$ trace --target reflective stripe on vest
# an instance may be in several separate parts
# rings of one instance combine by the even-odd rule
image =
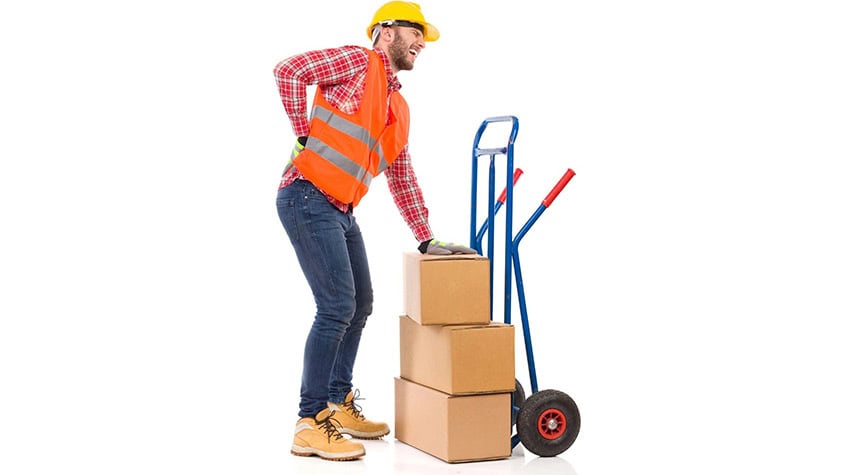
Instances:
[[[387,168],[388,164],[380,145],[367,129],[343,118],[322,107],[314,106],[311,116],[321,119],[332,127],[353,139],[358,140],[366,144],[368,149],[373,150],[379,158],[379,164],[376,175],[380,174]],[[366,170],[345,156],[319,141],[312,149],[330,162],[359,179],[365,176]]]
[[[339,152],[333,149],[323,142],[315,138],[309,138],[309,147],[313,151],[330,162],[368,187],[373,177],[367,170],[356,163]],[[313,139],[314,144],[310,143]]]

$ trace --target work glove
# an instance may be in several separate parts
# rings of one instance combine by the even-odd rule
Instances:
[[[291,161],[297,157],[302,150],[304,150],[307,140],[307,136],[301,136],[303,137],[298,137],[293,149],[291,153],[290,159]]]
[[[437,255],[468,254],[476,254],[477,252],[473,249],[460,245],[432,239],[433,240],[422,242],[418,248],[422,254]]]
[[[289,169],[293,166],[293,161],[305,147],[307,140],[308,136],[301,136],[303,137],[298,137],[296,142],[291,153],[290,158],[282,172],[283,175],[287,173]]]

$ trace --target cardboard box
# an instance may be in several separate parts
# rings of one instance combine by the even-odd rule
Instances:
[[[395,437],[405,443],[447,462],[462,462],[508,458],[511,454],[511,393],[502,393],[462,396],[449,395],[401,378],[395,378]]]
[[[405,253],[403,261],[404,283],[404,314],[423,325],[474,324],[490,322],[490,277],[489,260],[485,257],[477,255],[458,255],[436,256],[422,254],[418,253]]]
[[[400,319],[400,376],[404,378],[452,395],[492,392],[513,392],[515,387],[514,326],[497,322],[481,325],[455,325],[443,326],[421,325],[403,315]]]

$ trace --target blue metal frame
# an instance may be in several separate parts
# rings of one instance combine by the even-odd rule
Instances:
[[[504,323],[511,324],[511,287],[512,273],[515,280],[530,379],[531,395],[539,392],[529,325],[524,286],[518,248],[521,240],[574,175],[571,169],[559,180],[557,184],[515,236],[513,236],[513,188],[514,182],[513,147],[518,131],[518,119],[514,116],[501,116],[485,119],[477,131],[473,145],[470,226],[470,244],[482,256],[482,237],[487,231],[487,255],[490,265],[490,317],[493,321],[494,241],[494,218],[503,204],[494,198],[495,180],[495,156],[500,155],[507,155],[505,199],[506,212],[505,227],[504,309]],[[481,227],[477,229],[478,160],[479,156],[489,156],[490,160],[488,175],[488,215]],[[507,147],[479,149],[479,144],[485,130],[490,123],[509,121],[513,123]],[[511,448],[515,447],[520,442],[518,434],[511,437]]]
[[[525,345],[528,363],[530,380],[532,394],[539,392],[534,361],[533,348],[531,341],[529,323],[527,315],[527,307],[518,250],[519,243],[528,231],[547,208],[543,203],[542,203],[517,234],[513,241],[512,250],[513,262],[516,285]]]
[[[487,233],[487,255],[490,266],[490,318],[493,319],[494,250],[494,217],[499,208],[495,196],[495,156],[500,155],[506,155],[507,159],[506,172],[507,176],[506,185],[505,251],[504,297],[505,301],[505,323],[510,323],[511,319],[510,313],[512,269],[512,254],[513,176],[514,172],[513,161],[513,150],[519,127],[518,119],[514,116],[499,116],[485,119],[480,126],[475,137],[472,150],[470,230],[469,242],[478,253],[483,255],[481,239],[486,229]],[[478,160],[479,156],[489,156],[488,187],[488,216],[480,231],[477,227]],[[497,122],[512,122],[511,130],[507,146],[498,148],[479,148],[480,141],[488,125]]]
[[[471,246],[477,250],[481,248],[481,244],[484,233],[487,231],[491,218],[488,216],[480,227],[474,241],[473,240]],[[494,217],[498,213],[507,198],[507,187],[504,188],[500,196],[496,201],[493,213]],[[513,184],[515,186],[519,177],[522,173],[521,168],[516,168],[514,173]]]

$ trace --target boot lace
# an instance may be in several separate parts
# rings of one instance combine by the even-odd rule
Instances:
[[[343,426],[337,420],[332,417],[335,412],[331,410],[331,413],[321,420],[314,419],[318,425],[319,429],[327,435],[327,439],[330,443],[332,439],[337,440],[344,439],[343,435],[336,429]]]
[[[357,389],[355,389],[352,398],[348,401],[345,402],[341,405],[344,407],[356,418],[360,420],[366,419],[362,413],[362,408],[355,403],[356,400],[366,400],[360,397],[360,391]]]

